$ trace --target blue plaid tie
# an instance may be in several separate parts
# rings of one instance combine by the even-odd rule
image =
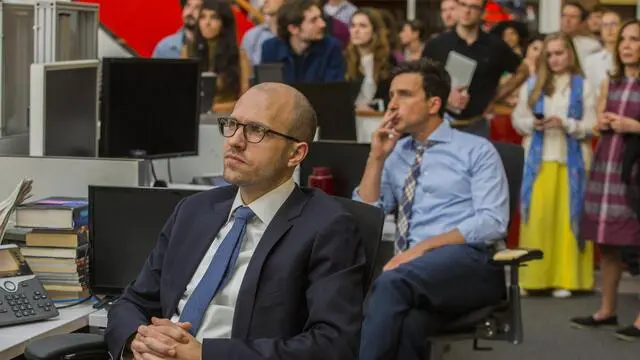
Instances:
[[[234,213],[234,222],[232,228],[223,240],[216,252],[210,265],[205,274],[198,284],[196,288],[189,298],[180,316],[180,322],[189,322],[193,325],[188,332],[195,336],[201,324],[203,316],[208,308],[210,303],[219,290],[223,288],[232,274],[239,252],[246,227],[247,222],[253,218],[254,214],[250,208],[246,207],[238,207]]]
[[[409,245],[408,237],[413,203],[417,181],[421,171],[421,166],[424,150],[435,143],[429,139],[425,144],[414,142],[416,153],[414,162],[405,181],[403,189],[403,195],[398,207],[397,222],[397,233],[395,245],[396,249],[396,252],[401,252],[407,249]]]

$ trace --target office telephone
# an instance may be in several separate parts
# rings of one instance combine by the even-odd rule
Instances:
[[[47,319],[59,315],[58,311],[39,280],[30,269],[19,249],[14,243],[9,245],[0,245],[0,327],[8,326]]]

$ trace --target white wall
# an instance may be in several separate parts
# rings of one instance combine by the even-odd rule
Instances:
[[[560,21],[562,5],[562,2],[558,0],[539,0],[538,26],[538,31],[541,33],[551,33],[556,32],[560,30]]]
[[[98,35],[98,54],[100,58],[105,57],[131,57],[131,54],[120,44],[112,38],[106,32],[99,28]]]

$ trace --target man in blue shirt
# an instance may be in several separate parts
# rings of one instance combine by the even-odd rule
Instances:
[[[182,11],[182,16],[184,25],[177,32],[166,37],[159,41],[152,54],[152,58],[175,59],[180,58],[180,53],[182,48],[187,41],[193,40],[198,23],[199,16],[202,5],[202,0],[180,0],[180,4]]]
[[[252,65],[260,65],[262,46],[264,42],[274,37],[277,30],[277,19],[276,14],[279,8],[283,5],[284,0],[265,0],[262,9],[265,16],[265,22],[255,26],[245,33],[241,45],[250,60]]]
[[[277,12],[277,37],[265,41],[262,48],[261,63],[284,63],[283,76],[285,83],[337,82],[345,80],[345,66],[340,43],[332,37],[325,35],[326,22],[323,18],[323,12],[314,0],[289,0],[284,3]]]
[[[390,90],[391,99],[381,127],[374,132],[370,153],[360,186],[354,192],[355,199],[380,206],[388,213],[397,210],[396,255],[384,266],[384,271],[374,283],[367,301],[361,339],[360,360],[404,359],[423,359],[428,350],[427,337],[439,331],[447,320],[478,308],[496,303],[503,297],[505,289],[503,269],[490,263],[493,253],[499,248],[506,233],[509,214],[508,184],[501,159],[492,144],[484,138],[452,129],[443,116],[450,90],[450,77],[441,65],[426,59],[400,65],[394,72]]]

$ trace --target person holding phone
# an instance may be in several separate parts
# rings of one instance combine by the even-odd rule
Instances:
[[[585,182],[592,156],[591,146],[589,141],[596,118],[595,92],[582,73],[573,44],[567,35],[557,33],[546,37],[543,46],[542,61],[537,71],[520,90],[518,103],[512,117],[513,126],[523,137],[523,145],[526,151],[525,164],[521,194],[521,211],[520,246],[541,249],[545,254],[544,259],[521,269],[520,286],[526,290],[551,290],[554,297],[570,297],[573,291],[585,291],[593,289],[593,244],[580,237],[579,226],[584,204]]]
[[[350,41],[344,52],[347,70],[345,76],[346,80],[360,85],[360,89],[355,102],[356,110],[363,111],[383,111],[385,105],[389,100],[390,71],[397,63],[391,54],[390,48],[387,39],[387,30],[380,14],[373,8],[363,7],[355,12],[350,21]],[[376,105],[381,99],[383,103],[382,109]]]

